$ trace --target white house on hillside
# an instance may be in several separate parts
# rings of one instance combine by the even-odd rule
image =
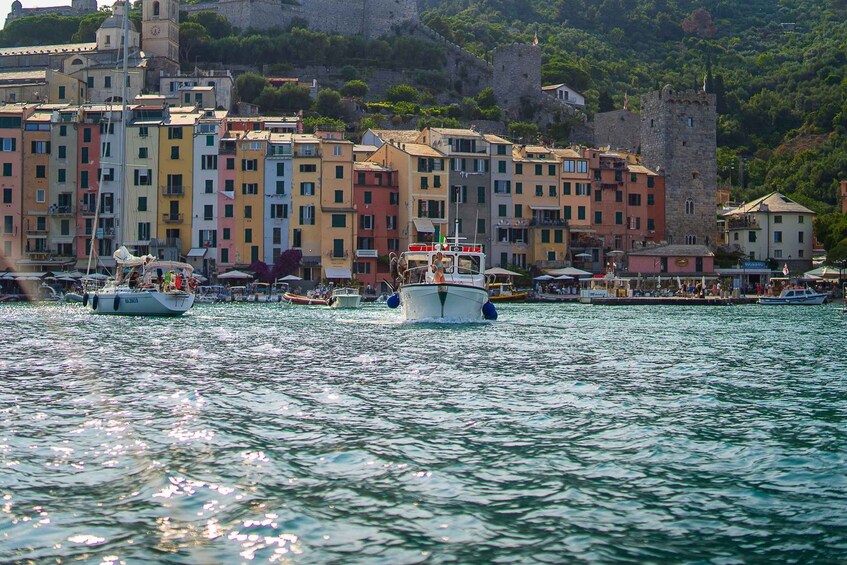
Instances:
[[[743,251],[751,260],[758,261],[775,260],[781,265],[787,264],[791,272],[810,269],[812,265],[813,229],[814,212],[777,192],[774,192],[751,202],[740,206],[722,214],[725,220],[725,240],[730,247]]]
[[[541,91],[559,100],[577,108],[585,108],[585,97],[580,93],[564,84],[556,84],[558,85],[543,86]]]

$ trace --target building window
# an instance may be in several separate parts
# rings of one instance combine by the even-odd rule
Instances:
[[[507,205],[503,204],[502,204],[498,206],[498,216],[501,217],[506,217],[507,215]]]
[[[257,159],[242,159],[242,166],[241,171],[258,171],[258,163]]]
[[[235,159],[233,158],[227,158],[226,163],[226,169],[229,170],[234,170],[235,168]]]
[[[480,234],[484,234],[486,226],[485,225],[485,220],[483,219],[478,219],[477,222],[477,233]]]
[[[615,224],[618,225],[622,225],[623,223],[623,213],[619,211],[615,213]]]
[[[775,215],[774,218],[774,223],[777,224],[781,224],[783,220],[783,217],[780,215]]]
[[[594,193],[594,198],[595,202],[602,202],[602,191],[599,190],[595,190]]]
[[[179,158],[179,146],[172,146],[171,149],[171,159],[174,160],[178,160]]]
[[[221,263],[225,264],[229,263],[229,249],[225,248],[221,248]]]
[[[486,202],[486,187],[484,186],[478,186],[478,203],[482,204]]]
[[[144,159],[148,158],[148,148],[146,147],[140,147],[138,152],[138,156],[140,159]]]
[[[300,194],[304,196],[313,196],[315,192],[315,184],[311,182],[305,182],[300,184]]]
[[[208,170],[217,170],[217,162],[218,158],[217,155],[201,155],[201,169]]]
[[[335,169],[335,178],[338,179],[343,179],[344,177],[344,166],[342,165],[337,165]]]
[[[231,228],[223,228],[222,233],[222,239],[225,240],[230,240],[231,238]]]
[[[685,214],[688,215],[692,215],[695,213],[695,209],[694,202],[691,200],[686,200],[685,203]]]
[[[335,190],[334,193],[334,202],[337,203],[343,203],[344,197],[344,191],[342,190]]]
[[[600,211],[595,211],[594,214],[594,223],[600,225],[598,224],[602,224],[602,212]]]
[[[147,197],[139,196],[137,202],[137,207],[139,212],[143,212],[147,211]]]
[[[3,203],[6,204],[11,204],[13,201],[13,196],[12,189],[10,188],[4,188],[3,191]]]
[[[209,221],[214,220],[214,206],[212,205],[204,205],[204,219],[205,221]]]
[[[333,239],[333,257],[337,258],[344,257],[344,239]]]
[[[689,128],[693,128],[694,124],[694,118],[692,117],[688,117],[687,120],[687,125]]]
[[[111,80],[111,76],[105,76],[104,79],[104,88],[106,89],[110,89],[112,85]],[[106,42],[108,45],[109,41],[109,37],[107,34],[106,38]]]
[[[244,233],[244,239],[245,243],[252,243],[252,229],[250,228],[245,228]]]
[[[46,191],[43,189],[40,189],[36,190],[36,202],[39,203],[44,203],[46,200]]]
[[[773,234],[773,242],[776,243],[782,243],[783,238],[782,237],[782,232],[780,231],[775,231]]]
[[[168,139],[183,139],[182,127],[168,127]]]
[[[230,218],[234,217],[234,205],[232,204],[225,204],[225,208],[224,215],[225,218]]]
[[[804,243],[804,232],[800,231],[802,232],[798,232],[798,242],[800,243]]]
[[[753,243],[757,242],[757,236],[755,231],[749,231],[748,234],[748,242]]]
[[[584,206],[578,206],[577,215],[577,219],[579,220],[583,220],[583,222],[586,218],[586,207]]]
[[[279,195],[284,195],[285,193],[285,181],[276,181],[276,194]]]
[[[46,166],[44,165],[36,165],[36,178],[46,178]]]
[[[332,214],[331,223],[332,227],[337,228],[346,228],[346,214]]]
[[[696,235],[690,234],[685,236],[685,243],[688,245],[696,245],[697,241]]]
[[[572,218],[572,207],[570,206],[564,206],[563,214],[565,220],[571,220]]]
[[[214,181],[211,179],[207,179],[205,182],[205,193],[208,194],[213,194],[214,192]]]
[[[258,183],[242,183],[242,195],[258,195]]]
[[[773,252],[773,257],[778,259],[781,258],[782,258],[782,250],[778,249],[775,249]]]

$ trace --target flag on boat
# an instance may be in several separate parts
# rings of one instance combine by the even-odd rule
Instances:
[[[789,274],[789,269],[786,262],[782,270],[783,274],[783,275],[787,277]]]
[[[446,238],[444,234],[445,233],[440,233],[439,236],[439,243],[441,244],[445,244],[446,242]]]

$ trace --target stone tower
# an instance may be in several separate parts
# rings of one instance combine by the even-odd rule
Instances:
[[[644,165],[665,176],[666,204],[666,235],[669,243],[714,246],[717,242],[716,202],[717,196],[716,133],[716,99],[714,94],[702,92],[676,92],[669,85],[660,90],[642,96],[640,130],[641,153]]]
[[[164,70],[168,72],[175,72],[179,70],[179,0],[143,0],[142,9],[142,49],[148,57],[151,57],[150,67],[152,71]]]
[[[535,105],[542,95],[541,86],[541,48],[537,45],[513,44],[495,49],[493,53],[493,86],[495,97],[499,105],[506,115],[514,119],[519,119],[523,104]]]

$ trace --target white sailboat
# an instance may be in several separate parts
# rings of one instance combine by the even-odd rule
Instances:
[[[150,316],[176,316],[184,313],[193,306],[198,282],[193,276],[193,267],[186,263],[160,260],[150,255],[134,256],[126,247],[122,246],[113,254],[116,264],[116,274],[100,288],[84,293],[82,302],[84,306],[90,305],[94,314]],[[119,131],[121,142],[119,173],[121,189],[126,190],[126,170],[127,86],[129,41],[123,45],[123,58],[121,79],[122,89],[122,105]],[[125,4],[123,12],[123,36],[128,38],[129,6]],[[90,243],[88,270],[90,274],[97,230],[93,230]],[[98,224],[99,204],[99,191],[103,181],[102,169],[98,185],[97,207],[95,211],[94,226]]]

